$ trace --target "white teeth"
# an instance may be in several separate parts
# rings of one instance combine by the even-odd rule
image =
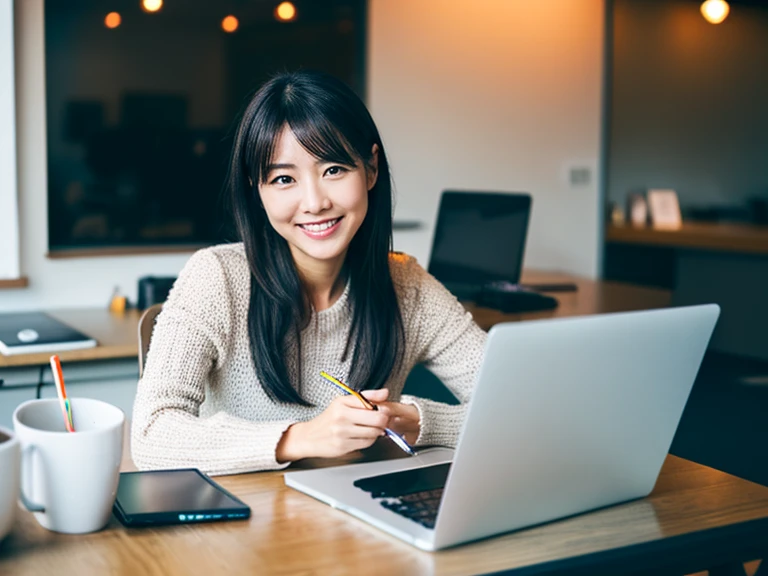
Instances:
[[[319,224],[308,224],[300,225],[300,227],[312,232],[320,232],[328,229],[335,225],[339,220],[338,218],[336,219]]]

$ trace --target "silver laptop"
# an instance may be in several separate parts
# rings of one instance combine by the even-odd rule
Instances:
[[[427,449],[410,458],[285,473],[285,484],[355,516],[422,549],[436,550],[569,516],[608,505],[646,496],[653,488],[667,454],[719,314],[717,304],[495,325],[490,331],[478,380],[455,451],[445,448]]]

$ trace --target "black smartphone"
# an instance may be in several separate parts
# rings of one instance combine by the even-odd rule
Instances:
[[[197,469],[182,469],[132,472],[121,473],[113,512],[120,522],[127,527],[132,527],[207,522],[250,518],[251,510],[247,505]]]

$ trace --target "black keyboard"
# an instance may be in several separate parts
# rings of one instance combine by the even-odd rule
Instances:
[[[367,492],[384,507],[400,515],[431,529],[434,528],[445,484],[450,468],[450,463],[447,463],[387,474],[361,479],[354,482],[355,486]]]
[[[395,498],[380,501],[382,506],[398,514],[416,522],[428,528],[433,529],[435,525],[438,511],[443,492],[442,488],[424,491],[405,495]]]

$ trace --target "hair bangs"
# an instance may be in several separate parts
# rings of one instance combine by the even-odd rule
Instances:
[[[251,133],[247,139],[248,144],[244,151],[245,156],[244,160],[247,166],[252,182],[265,183],[268,173],[268,168],[273,156],[276,145],[286,121],[284,112],[281,107],[275,107],[276,111],[270,115],[267,111],[269,106],[265,106],[256,113],[254,121],[251,125]]]
[[[349,121],[349,114],[339,102],[328,101],[327,95],[316,93],[316,87],[307,84],[300,78],[276,78],[273,90],[260,101],[250,124],[244,151],[246,164],[253,182],[265,183],[269,166],[272,162],[278,140],[287,125],[300,145],[312,155],[320,160],[351,166],[356,166],[367,159],[367,138],[360,132],[359,127]]]
[[[350,145],[339,132],[324,115],[298,114],[293,117],[289,116],[288,125],[301,146],[318,159],[328,162],[338,163],[348,166],[356,166],[358,162],[357,154],[352,153]]]

